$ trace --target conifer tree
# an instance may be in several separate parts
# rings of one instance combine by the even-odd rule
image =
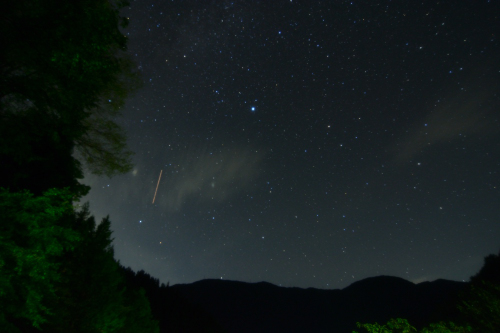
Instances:
[[[54,313],[53,320],[46,323],[45,330],[52,332],[144,332],[153,333],[158,331],[157,323],[152,320],[149,304],[143,293],[137,290],[126,288],[125,280],[121,272],[119,264],[114,260],[109,217],[104,218],[97,226],[94,217],[89,214],[88,203],[72,217],[74,227],[81,236],[82,240],[73,251],[66,253],[64,260],[60,268],[63,279],[56,285],[59,298],[53,305]]]
[[[52,314],[50,303],[58,298],[56,286],[62,279],[62,275],[60,271],[62,258],[65,252],[71,252],[81,241],[80,235],[65,222],[65,218],[72,213],[71,194],[66,190],[48,190],[44,195],[36,197],[27,192],[12,193],[2,188],[0,194],[0,331],[9,332],[1,327],[11,327],[13,322],[22,327],[38,327],[47,321]]]
[[[114,261],[109,217],[97,225],[87,206],[76,212],[71,203],[86,194],[90,188],[78,182],[83,176],[83,164],[94,174],[110,176],[131,170],[130,152],[126,149],[124,131],[114,122],[127,95],[138,87],[138,75],[133,71],[134,65],[125,52],[127,39],[120,30],[129,23],[118,11],[129,3],[121,0],[79,0],[75,1],[41,0],[24,1],[8,0],[2,6],[0,15],[0,174],[0,332],[30,332],[34,331],[65,332],[158,332],[158,324],[152,319],[149,303],[142,291],[126,287],[118,262]]]

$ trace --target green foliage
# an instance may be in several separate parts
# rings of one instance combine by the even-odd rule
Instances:
[[[442,322],[433,324],[430,324],[428,328],[424,328],[419,332],[424,333],[493,333],[497,332],[500,325],[500,255],[490,255],[485,258],[484,265],[478,273],[473,276],[466,292],[461,295],[461,300],[457,306],[461,313],[460,317],[453,318],[459,322],[464,325],[457,325],[452,322],[446,323]],[[417,332],[405,319],[391,319],[386,325],[357,323],[358,328],[364,328],[369,332],[385,333],[398,332],[402,333]]]
[[[429,328],[425,328],[420,331],[423,333],[465,333],[472,332],[472,330],[470,326],[465,327],[457,325],[452,322],[447,323],[439,322],[441,323],[431,324],[430,323]]]
[[[80,211],[75,212],[72,203],[72,195],[70,191],[53,189],[37,197],[26,191],[14,193],[1,189],[0,197],[0,331],[7,332],[26,331],[31,326],[52,332],[158,332],[158,323],[152,319],[149,303],[142,290],[127,289],[119,264],[114,260],[109,217],[105,218],[97,225],[86,204]]]
[[[95,223],[94,217],[90,215],[88,204],[85,204],[80,211],[76,212],[70,219],[74,229],[81,235],[82,240],[74,250],[66,253],[60,267],[62,278],[56,285],[56,289],[58,297],[51,305],[53,316],[41,329],[52,332],[67,332],[71,331],[82,332],[157,332],[158,326],[156,322],[152,320],[149,304],[143,293],[137,290],[127,289],[119,264],[114,260],[109,217],[104,218],[99,225]]]
[[[409,324],[406,319],[396,318],[398,319],[390,319],[387,324],[381,325],[377,323],[373,324],[365,324],[357,323],[357,327],[366,329],[369,333],[417,333],[417,329]],[[423,328],[419,333],[464,333],[471,332],[471,328],[458,326],[451,322],[447,324],[442,322],[438,323],[432,324],[427,328]],[[353,333],[357,333],[354,330]]]
[[[358,322],[357,325],[358,328],[365,328],[368,332],[375,333],[412,333],[418,331],[414,327],[410,325],[406,319],[396,318],[398,319],[390,319],[386,325],[381,325],[377,323],[373,324],[362,324]]]
[[[491,283],[492,282],[481,281],[472,284],[469,291],[462,302],[458,306],[464,317],[472,326],[474,332],[489,333],[499,332],[497,331],[500,326],[500,285]]]
[[[90,188],[79,183],[83,176],[81,160],[92,173],[111,176],[131,170],[131,152],[127,150],[125,132],[117,125],[116,120],[128,94],[139,87],[139,78],[130,59],[125,53],[127,40],[120,30],[129,22],[120,16],[118,11],[129,3],[121,0],[81,0],[75,1],[39,0],[21,1],[7,0],[0,14],[0,128],[0,186],[9,189],[0,191],[0,332],[29,332],[36,328],[50,332],[158,332],[158,323],[152,320],[149,302],[142,291],[127,288],[118,263],[114,260],[109,217],[96,224],[86,204],[78,213],[72,206],[72,201],[86,194]]]
[[[79,234],[71,229],[69,225],[61,223],[63,217],[72,213],[71,194],[66,190],[51,190],[36,198],[28,192],[11,193],[1,188],[0,193],[0,270],[0,308],[5,310],[1,317],[6,318],[26,320],[37,328],[46,321],[51,312],[47,305],[50,300],[56,297],[55,284],[62,279],[58,270],[61,265],[60,260],[64,252],[72,251],[80,240]]]
[[[2,7],[0,26],[0,43],[2,47],[0,54],[0,121],[3,125],[2,130],[10,128],[29,119],[34,119],[33,123],[38,125],[11,131],[0,140],[0,158],[8,161],[9,170],[14,170],[35,159],[44,159],[44,152],[30,149],[39,132],[50,141],[57,141],[57,136],[67,148],[65,154],[71,156],[74,147],[79,151],[81,159],[92,173],[111,175],[131,170],[130,153],[126,148],[124,134],[114,122],[127,95],[139,87],[139,78],[130,59],[125,53],[127,39],[119,29],[129,22],[119,15],[119,9],[129,4],[125,1],[93,0],[65,1],[47,0],[17,1],[9,0]],[[24,174],[13,176],[26,178],[32,181],[35,177],[23,170]],[[3,182],[3,186],[14,188],[10,182]],[[75,162],[72,169],[79,169],[80,165]]]
[[[138,333],[142,332],[155,333],[159,333],[159,322],[153,319],[150,303],[146,296],[144,289],[137,290],[128,288],[125,293],[126,318],[125,323],[122,329],[117,332],[123,333]]]

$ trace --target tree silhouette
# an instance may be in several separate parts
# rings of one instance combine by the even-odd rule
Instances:
[[[10,322],[16,322],[23,326],[33,326],[37,327],[46,322],[51,314],[50,302],[57,298],[56,284],[61,281],[62,277],[60,270],[62,257],[65,252],[71,252],[81,240],[80,235],[67,224],[64,217],[72,214],[71,193],[67,191],[53,189],[41,196],[35,197],[27,192],[11,193],[5,190],[0,190],[0,310],[0,328],[11,326]],[[7,332],[11,330],[0,330]]]
[[[126,148],[124,131],[114,122],[126,97],[137,87],[139,81],[132,62],[124,53],[127,39],[119,29],[129,22],[119,15],[119,10],[129,3],[119,0],[86,0],[72,1],[42,0],[20,1],[8,0],[2,7],[0,14],[0,204],[0,332],[29,332],[41,330],[51,332],[158,332],[158,324],[152,319],[149,303],[142,290],[127,287],[118,263],[114,261],[109,217],[96,225],[87,205],[77,212],[71,203],[87,193],[90,187],[78,183],[83,178],[82,163],[94,174],[110,176],[131,170],[130,153]]]
[[[479,283],[483,281],[495,284],[500,286],[500,252],[496,255],[491,254],[484,258],[484,263],[482,267],[479,272],[470,278],[471,283]]]
[[[85,164],[90,172],[111,176],[131,169],[131,152],[126,149],[124,132],[114,122],[127,95],[138,87],[139,81],[132,62],[125,53],[127,39],[119,29],[127,25],[128,20],[119,16],[119,9],[127,5],[126,1],[83,0],[62,2],[55,0],[9,1],[2,5],[0,24],[0,76],[0,130],[2,134],[0,142],[0,186],[7,187],[13,190],[30,189],[40,194],[51,186],[68,186],[82,196],[88,189],[78,185],[77,179],[82,178],[81,163]],[[40,174],[45,174],[45,184],[40,183]],[[79,163],[73,156],[74,148],[78,153]]]
[[[53,316],[42,326],[43,330],[54,332],[158,332],[158,324],[152,320],[149,304],[143,292],[132,288],[127,288],[119,264],[114,260],[109,217],[104,218],[97,226],[94,217],[89,214],[88,203],[81,210],[69,217],[75,229],[81,236],[81,240],[73,251],[66,252],[63,261],[59,267],[61,278],[55,285],[58,298],[51,304]]]
[[[84,178],[80,163],[72,155],[74,145],[73,138],[61,122],[54,115],[46,115],[32,111],[15,114],[4,114],[0,116],[0,161],[0,187],[8,188],[12,191],[30,190],[34,195],[39,195],[51,188],[61,188],[68,187],[77,197],[82,196],[88,192],[89,188],[79,183],[78,179]]]
[[[480,333],[497,333],[500,326],[500,254],[485,257],[483,266],[478,273],[471,277],[469,286],[459,297],[458,304],[454,304],[460,312],[459,314],[453,313],[454,316],[453,321],[459,323],[458,325],[451,322],[447,323],[441,322],[434,324],[430,324],[428,328],[421,329],[420,333],[463,333],[467,332]],[[391,319],[386,325],[374,324],[365,324],[357,323],[358,328],[364,328],[369,332],[375,333],[376,332],[384,333],[399,332],[404,333],[417,332],[416,328],[410,325],[406,319],[397,318],[399,319]]]
[[[161,284],[157,278],[152,277],[147,273],[143,271],[134,272],[131,268],[120,267],[126,280],[129,289],[143,289],[151,305],[151,311],[154,318],[158,321],[161,332],[184,333],[194,332],[199,333],[203,332],[220,333],[226,332],[216,320],[203,308],[188,301],[177,291],[165,284]]]
[[[500,255],[494,255],[492,254],[485,257],[483,266],[478,273],[471,277],[469,289],[462,295],[462,299],[458,307],[462,314],[464,320],[470,323],[475,332],[497,332],[500,325]]]

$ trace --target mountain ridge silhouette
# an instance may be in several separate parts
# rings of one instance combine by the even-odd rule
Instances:
[[[392,318],[400,317],[407,319],[418,328],[428,325],[438,312],[465,287],[468,283],[440,279],[430,282],[413,283],[402,278],[390,276],[376,276],[357,281],[342,289],[325,289],[289,287],[281,287],[265,281],[252,283],[238,281],[214,279],[206,279],[187,284],[179,284],[169,287],[190,302],[208,312],[228,333],[265,332],[341,332],[352,332],[356,327],[356,322],[376,322],[383,323]]]

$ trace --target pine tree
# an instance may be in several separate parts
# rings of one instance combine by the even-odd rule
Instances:
[[[88,203],[81,210],[74,215],[74,227],[81,235],[82,240],[74,250],[66,254],[64,262],[60,268],[63,278],[57,286],[57,292],[60,298],[53,304],[54,310],[54,318],[44,328],[51,332],[66,332],[70,331],[85,332],[158,332],[157,323],[152,320],[149,304],[143,293],[138,290],[127,289],[119,264],[114,260],[109,217],[104,218],[97,226],[94,217],[89,214]]]
[[[64,222],[66,217],[72,213],[73,209],[71,202],[72,195],[66,190],[48,190],[44,195],[36,197],[27,192],[12,193],[2,188],[0,195],[0,321],[5,328],[15,322],[21,327],[38,327],[47,321],[52,313],[50,303],[57,299],[56,285],[61,281],[62,277],[59,271],[64,253],[70,253],[81,241],[80,235]]]

